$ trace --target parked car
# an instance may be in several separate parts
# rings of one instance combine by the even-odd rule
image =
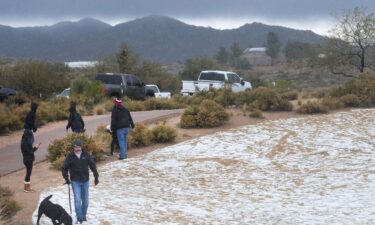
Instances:
[[[171,93],[169,92],[160,92],[160,91],[157,85],[153,84],[149,84],[147,85],[146,86],[146,92],[148,96],[150,96],[158,98],[165,98],[169,99],[171,97]]]
[[[104,85],[104,90],[106,94],[111,96],[123,98],[121,97],[126,96],[133,99],[137,99],[144,100],[146,97],[145,84],[139,78],[134,75],[129,74],[113,73],[98,73],[95,79],[101,81]]]
[[[16,91],[14,89],[10,88],[8,88],[0,86],[0,101],[2,101],[6,99],[11,96],[15,96],[16,95]]]
[[[181,90],[181,95],[192,95],[198,91],[206,91],[212,88],[220,89],[224,87],[228,87],[232,89],[233,92],[238,92],[252,89],[251,83],[243,80],[240,76],[233,72],[229,71],[209,70],[201,71],[197,81],[182,81]]]
[[[60,94],[56,95],[56,97],[60,97],[69,98],[70,96],[70,90],[72,89],[69,88],[67,88],[63,90]]]

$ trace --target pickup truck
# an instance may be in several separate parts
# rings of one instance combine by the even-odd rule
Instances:
[[[251,83],[243,80],[240,76],[233,72],[229,71],[210,70],[201,71],[197,81],[182,81],[181,90],[181,94],[185,96],[189,96],[193,95],[196,91],[207,91],[213,88],[220,89],[226,87],[231,88],[233,92],[238,92],[252,89]]]
[[[8,88],[0,86],[0,101],[2,101],[7,98],[11,96],[15,96],[16,95],[16,91],[13,89],[12,88]]]
[[[157,85],[152,84],[148,84],[147,86],[146,84],[146,91],[147,95],[149,93],[153,93],[149,95],[156,98],[165,98],[169,99],[171,97],[171,93],[169,92],[160,92],[160,91]]]

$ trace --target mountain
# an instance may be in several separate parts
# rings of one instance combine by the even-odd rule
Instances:
[[[29,58],[63,62],[70,61],[77,61],[96,60],[113,53],[117,51],[120,45],[125,42],[143,58],[150,59],[160,62],[171,62],[180,61],[201,56],[213,56],[221,46],[228,48],[235,42],[239,43],[242,48],[249,46],[265,46],[267,33],[271,31],[277,34],[283,45],[288,41],[296,41],[312,43],[321,43],[325,38],[310,31],[298,30],[277,26],[271,26],[259,23],[246,24],[236,29],[224,30],[189,25],[175,19],[164,16],[149,16],[113,26],[91,18],[86,18],[76,22],[61,22],[51,26],[13,28],[0,25],[0,57]]]

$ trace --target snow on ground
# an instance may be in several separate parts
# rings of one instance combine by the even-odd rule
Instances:
[[[90,203],[87,224],[279,224],[375,224],[375,109],[362,109],[333,114],[264,122],[258,125],[252,125],[191,140],[162,149],[140,157],[107,164],[99,169],[101,183],[96,187],[90,186]],[[69,211],[67,186],[58,186],[42,192],[41,199],[52,193],[52,201],[58,203]],[[43,215],[43,224],[52,224]],[[36,221],[36,210],[32,219]]]

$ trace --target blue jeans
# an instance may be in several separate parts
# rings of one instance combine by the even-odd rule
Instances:
[[[72,181],[71,180],[71,185],[73,190],[74,196],[74,200],[76,216],[78,221],[81,221],[86,218],[89,200],[89,194],[88,190],[89,188],[89,181],[84,182]]]
[[[122,159],[127,158],[127,137],[129,130],[129,128],[121,128],[116,130],[118,141],[120,149],[120,157],[118,158]]]

